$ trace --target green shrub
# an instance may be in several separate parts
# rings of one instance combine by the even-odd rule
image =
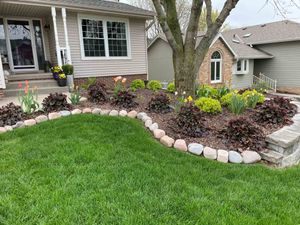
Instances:
[[[255,84],[254,84],[252,88],[256,90],[260,93],[267,93],[269,89],[269,88],[266,82],[260,81],[262,82],[259,82]]]
[[[222,112],[222,108],[220,102],[217,100],[210,98],[204,97],[202,97],[195,101],[195,105],[204,112],[211,113],[213,114],[216,113]]]
[[[196,96],[199,98],[203,97],[210,98],[217,98],[218,96],[218,91],[217,89],[212,87],[213,86],[205,85],[201,85],[201,87],[200,85],[196,91]]]
[[[228,87],[224,86],[220,87],[218,87],[217,90],[217,94],[218,92],[217,97],[218,99],[222,99],[221,98],[229,93],[230,93],[230,89]]]
[[[73,75],[74,73],[74,69],[73,65],[67,64],[62,66],[62,70],[64,71],[65,75]]]
[[[255,90],[247,90],[242,94],[243,98],[247,100],[248,102],[249,100],[249,102],[248,106],[252,108],[254,108],[256,105],[256,103],[254,107],[252,107],[255,102],[256,99],[258,104],[259,102],[260,104],[264,103],[265,99],[265,96],[254,89]],[[252,106],[251,104],[252,102]]]
[[[228,106],[229,110],[233,113],[237,115],[239,115],[243,113],[247,107],[247,103],[246,101],[241,95],[237,94],[233,94],[231,98],[230,102]]]
[[[147,87],[149,89],[155,91],[160,90],[162,89],[162,85],[160,81],[156,80],[152,80],[148,82]]]
[[[236,93],[233,92],[231,92],[227,94],[222,97],[221,96],[220,102],[221,100],[221,104],[226,106],[230,104],[232,96]]]
[[[133,80],[130,85],[131,90],[134,91],[141,89],[144,89],[145,88],[145,84],[143,80],[139,79],[135,79],[137,80]]]
[[[175,93],[176,89],[175,84],[176,83],[172,82],[170,83],[169,83],[167,87],[167,91],[171,93]]]

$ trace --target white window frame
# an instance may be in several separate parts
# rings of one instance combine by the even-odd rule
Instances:
[[[220,51],[215,51],[211,54],[210,59],[210,79],[212,84],[222,83],[222,55]],[[215,70],[214,70],[215,72],[214,76],[216,79],[217,63],[218,62],[220,62],[220,79],[216,80],[212,80],[211,77],[211,64],[214,63]],[[221,58],[219,59],[213,59],[211,58],[212,56],[215,52],[218,52],[220,54]]]
[[[249,60],[247,59],[238,59],[235,64],[235,74],[245,74],[249,73]],[[241,63],[241,69],[239,72],[237,66],[238,62],[239,60]],[[246,71],[245,68],[245,63],[247,66]]]
[[[131,59],[131,44],[129,20],[128,19],[111,17],[96,16],[90,15],[78,14],[78,19],[79,35],[80,39],[81,59],[84,60],[127,60]],[[101,57],[87,57],[85,56],[84,43],[82,29],[82,20],[84,19],[91,20],[102,21],[103,25],[104,42],[105,50],[105,56]],[[127,56],[123,57],[114,57],[109,56],[109,48],[108,39],[107,26],[107,22],[121,22],[125,23],[126,34],[127,48]]]

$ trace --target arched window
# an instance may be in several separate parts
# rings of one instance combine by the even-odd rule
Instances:
[[[212,54],[211,59],[211,83],[216,83],[221,82],[222,78],[222,57],[220,53],[221,52],[216,51]]]

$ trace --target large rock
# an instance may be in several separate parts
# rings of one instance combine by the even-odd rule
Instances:
[[[36,125],[36,121],[33,119],[28,119],[30,120],[25,120],[24,122],[25,126],[29,127],[32,126]]]
[[[174,144],[174,148],[181,151],[186,151],[188,150],[187,146],[186,141],[182,139],[177,139],[179,140],[176,140]]]
[[[168,147],[172,147],[175,141],[175,140],[170,137],[166,135],[164,136],[160,139],[160,142],[164,145]]]
[[[79,109],[75,109],[70,113],[73,115],[77,115],[82,113],[83,112]]]
[[[111,112],[110,110],[109,116],[118,116],[119,112],[116,110],[112,110]]]
[[[130,118],[136,118],[138,113],[137,112],[133,110],[134,111],[130,111],[127,116]]]
[[[112,110],[101,110],[101,113],[99,114],[104,115],[109,115],[111,111]]]
[[[251,164],[261,161],[261,157],[257,152],[253,151],[247,151],[249,150],[242,152],[243,160],[244,163],[247,164]]]
[[[83,109],[82,113],[83,111],[83,114],[91,114],[92,113],[92,109],[90,108],[87,108]]]
[[[200,144],[196,143],[191,143],[193,144],[189,144],[188,149],[189,152],[195,155],[196,155],[200,156],[203,152],[204,146]]]
[[[229,161],[230,163],[241,164],[243,162],[243,158],[240,153],[239,153],[235,151],[229,151]]]
[[[62,117],[66,117],[71,115],[71,112],[67,110],[62,110],[64,111],[60,111],[60,113]]]
[[[152,120],[151,117],[147,116],[144,116],[144,118],[143,116],[141,120],[144,122],[146,122],[148,120]]]
[[[137,114],[137,118],[141,120],[144,116],[148,116],[147,115],[145,112],[141,112]]]
[[[205,158],[213,160],[216,160],[217,158],[217,150],[209,147],[205,147],[204,149],[204,153],[203,153]]]
[[[41,123],[47,121],[48,121],[48,117],[45,115],[41,115],[35,118],[35,119],[37,123]]]
[[[166,135],[165,131],[160,129],[157,129],[153,131],[154,136],[156,139],[160,139],[164,136]]]
[[[3,127],[0,127],[0,133],[4,133],[8,131]]]
[[[23,121],[19,121],[14,125],[12,126],[14,130],[15,129],[25,127],[25,125]]]
[[[11,126],[5,126],[4,129],[5,127],[6,131],[12,131],[13,129],[13,127]]]
[[[54,113],[49,113],[48,117],[50,121],[51,120],[57,119],[61,117],[61,114],[56,112],[52,112]]]
[[[217,155],[217,161],[224,163],[228,163],[229,158],[229,154],[228,151],[224,150],[220,150],[222,149],[218,150]]]
[[[101,109],[100,108],[96,108],[92,110],[92,114],[96,115],[100,115],[101,113]]]
[[[124,117],[126,117],[128,114],[126,110],[122,110],[119,112],[119,116]]]
[[[149,128],[152,124],[153,123],[151,119],[149,119],[145,121],[145,127]]]
[[[159,128],[157,123],[153,123],[153,125],[152,123],[150,127],[149,125],[149,129],[153,132],[155,130]]]

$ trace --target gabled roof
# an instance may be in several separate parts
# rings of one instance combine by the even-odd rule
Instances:
[[[58,6],[62,6],[68,8],[74,8],[90,10],[95,10],[104,11],[112,13],[116,13],[133,15],[138,16],[147,17],[149,18],[154,16],[155,14],[154,12],[142,9],[128,4],[117,2],[101,0],[17,0],[19,1],[11,0],[1,0],[4,2],[13,3],[17,3],[22,4],[22,3],[35,5]]]

